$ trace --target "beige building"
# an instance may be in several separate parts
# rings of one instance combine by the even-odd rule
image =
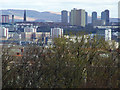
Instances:
[[[70,20],[69,20],[71,25],[76,25],[76,10],[75,7],[72,11],[71,9],[70,16]]]
[[[50,37],[50,32],[34,32],[36,33],[30,32],[25,32],[21,33],[21,39],[24,40],[31,40],[33,38],[40,39],[38,38],[45,37]]]
[[[80,12],[81,18],[81,26],[85,27],[85,19],[86,21],[85,16],[85,10],[81,9],[80,10],[81,14]]]
[[[71,25],[74,25],[81,26],[85,27],[85,10],[81,9],[77,9],[73,8],[75,9],[71,10],[70,15],[70,20],[69,20]]]

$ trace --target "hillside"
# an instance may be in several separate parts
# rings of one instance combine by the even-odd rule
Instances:
[[[61,15],[50,12],[40,12],[33,10],[28,10],[26,11],[27,13],[27,21],[41,21],[44,22],[42,21],[48,22],[46,21],[60,22],[60,16]],[[20,21],[23,20],[24,12],[24,10],[19,10],[9,9],[7,10],[0,10],[0,13],[2,11],[2,14],[5,15],[10,15],[10,19],[11,19],[11,15],[15,15],[15,19],[16,21]]]
[[[31,21],[42,22],[60,22],[61,21],[61,17],[60,13],[47,11],[45,12],[41,12],[33,10],[27,10],[27,21]],[[1,11],[3,15],[10,15],[10,19],[11,19],[11,15],[15,15],[15,21],[22,21],[23,19],[24,14],[24,10],[9,9],[5,10],[0,10],[0,13]],[[117,22],[117,18],[110,18],[110,22]],[[91,23],[91,18],[89,15],[88,19],[88,23]]]

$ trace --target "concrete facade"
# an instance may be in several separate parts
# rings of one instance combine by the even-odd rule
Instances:
[[[61,12],[61,22],[65,24],[69,23],[68,22],[68,11],[64,10]]]
[[[85,10],[81,9],[77,9],[73,8],[75,9],[71,10],[70,15],[70,23],[71,25],[75,25],[85,27],[85,19],[86,21],[85,16]]]

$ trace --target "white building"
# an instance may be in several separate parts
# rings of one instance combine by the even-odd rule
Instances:
[[[111,33],[111,29],[107,29],[106,31],[105,29],[105,41],[111,41],[111,37],[112,37]]]
[[[56,38],[64,36],[63,35],[63,29],[61,28],[51,28],[51,37],[53,38],[57,37]]]
[[[24,32],[34,32],[34,33],[38,30],[36,28],[32,27],[25,27],[24,30]]]
[[[0,38],[4,37],[8,39],[8,28],[2,27],[0,27]]]

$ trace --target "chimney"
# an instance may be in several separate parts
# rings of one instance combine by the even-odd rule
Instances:
[[[12,15],[12,24],[14,24],[14,15]]]
[[[24,22],[26,22],[26,10],[24,10]]]

